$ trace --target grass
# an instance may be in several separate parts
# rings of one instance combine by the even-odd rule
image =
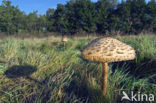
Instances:
[[[85,38],[86,37],[69,39],[65,46],[65,48],[61,42],[61,38],[57,37],[35,38],[28,38],[23,40],[18,38],[8,37],[0,41],[0,103],[65,103],[121,103],[122,90],[128,92],[132,91],[156,95],[156,35],[141,35],[137,36],[112,36],[130,45],[135,48],[137,55],[136,59],[132,61],[127,61],[109,64],[108,90],[105,97],[101,94],[100,90],[101,80],[100,82],[101,76],[102,67],[100,63],[93,62],[85,60],[81,57],[81,51],[88,43],[92,41],[95,37]]]

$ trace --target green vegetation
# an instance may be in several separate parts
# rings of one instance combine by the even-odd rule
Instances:
[[[67,42],[65,48],[61,42],[61,38],[57,37],[39,38],[29,38],[22,40],[18,38],[10,37],[0,40],[0,102],[3,103],[115,103],[120,100],[122,95],[122,91],[130,92],[131,89],[136,92],[140,91],[141,93],[154,94],[156,97],[156,35],[140,35],[138,36],[113,36],[116,38],[130,45],[135,48],[137,54],[137,58],[132,61],[113,63],[109,64],[110,66],[109,70],[108,91],[105,98],[100,92],[100,79],[101,75],[102,67],[99,63],[89,61],[82,59],[81,55],[81,51],[83,47],[87,45],[91,41],[96,37],[84,38],[72,38]],[[5,60],[7,62],[1,62],[1,60]]]
[[[142,32],[144,33],[149,32],[155,33],[156,31],[156,2],[155,0],[151,0],[147,3],[146,0],[120,0],[123,1],[119,3],[118,0],[99,0],[96,2],[91,2],[91,0],[70,0],[65,4],[58,4],[56,9],[51,8],[47,10],[45,14],[43,15],[39,15],[38,16],[37,11],[31,12],[33,13],[26,14],[20,10],[19,10],[18,6],[13,6],[9,0],[3,0],[1,5],[0,6],[0,33],[17,34],[24,34],[28,33],[35,34],[51,32],[57,32],[70,35],[73,35],[77,33],[80,33],[80,31],[84,31],[90,34],[93,33],[108,34],[119,34],[117,33],[126,34],[138,34]]]

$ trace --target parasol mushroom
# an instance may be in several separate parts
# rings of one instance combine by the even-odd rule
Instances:
[[[62,36],[62,41],[64,45],[65,48],[65,43],[69,40],[67,39],[69,38]]]
[[[108,63],[113,62],[128,60],[130,60],[134,59],[136,54],[135,55],[135,50],[130,46],[116,39],[109,37],[105,37],[107,38],[100,38],[96,39],[93,41],[87,46],[82,50],[82,54],[83,58],[88,60],[95,61],[102,63],[103,70],[102,73],[102,81],[101,90],[104,95],[106,94],[107,87],[107,83],[108,67]]]

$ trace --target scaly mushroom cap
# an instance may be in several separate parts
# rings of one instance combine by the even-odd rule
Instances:
[[[88,46],[83,49],[82,54],[83,58],[84,58],[88,60],[96,61],[101,62],[114,62],[118,61],[131,60],[135,58],[135,50],[130,46],[116,39],[109,37],[105,37],[107,38],[100,38],[96,39],[89,44]]]

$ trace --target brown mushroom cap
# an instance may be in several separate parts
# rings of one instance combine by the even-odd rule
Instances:
[[[83,49],[82,54],[83,58],[84,58],[88,60],[96,61],[101,62],[114,62],[118,61],[131,60],[135,58],[135,50],[130,46],[116,39],[109,37],[105,37],[107,38],[100,38],[96,39],[89,44],[88,46]]]

